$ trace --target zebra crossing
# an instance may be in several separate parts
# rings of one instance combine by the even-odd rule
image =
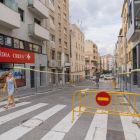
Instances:
[[[58,112],[62,111],[67,108],[67,105],[57,104],[50,107],[38,114],[22,123],[18,124],[20,125],[15,125],[13,124],[12,128],[11,128],[3,133],[1,131],[5,127],[6,123],[13,121],[27,114],[41,109],[41,108],[49,106],[49,103],[37,103],[33,105],[31,102],[20,102],[22,103],[17,103],[15,107],[7,109],[11,112],[13,109],[13,112],[11,113],[5,109],[1,107],[0,109],[0,113],[3,112],[7,112],[7,114],[0,117],[0,136],[0,140],[18,140],[23,137],[27,135],[29,136],[32,131],[33,134],[33,131],[38,128],[41,125],[46,121],[52,117],[56,115],[56,118]],[[80,117],[85,114],[83,114],[80,116],[78,116],[78,113],[75,113],[75,119],[73,123],[71,123],[72,117],[72,109],[71,111],[64,116],[64,115],[61,116],[61,120],[57,120],[59,121],[50,129],[46,126],[46,128],[41,130],[46,132],[47,133],[39,134],[41,135],[39,139],[40,140],[67,140],[68,134],[72,132],[70,131],[76,127],[76,123],[80,120]],[[91,122],[90,123],[87,130],[86,129],[85,135],[82,140],[116,140],[110,136],[108,133],[109,118],[108,115],[104,114],[94,114],[96,115],[88,114],[93,116],[92,120],[87,120]],[[120,116],[116,116],[120,118],[123,130],[123,134],[124,140],[140,140],[140,131],[139,127],[135,124],[132,124],[132,117]],[[78,138],[74,138],[74,134],[71,139],[74,140],[79,140]],[[0,102],[0,106],[5,104],[7,102]],[[115,133],[117,133],[117,130],[115,130],[115,125],[114,127]],[[76,107],[75,110],[78,110],[78,107]],[[24,107],[21,110],[20,107]],[[17,111],[14,111],[16,107]],[[36,132],[35,135],[38,135]],[[77,129],[81,129],[83,128],[79,128]],[[99,110],[96,111],[100,112]],[[84,121],[83,119],[81,122]]]

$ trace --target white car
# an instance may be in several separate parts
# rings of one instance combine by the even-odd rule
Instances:
[[[105,75],[104,78],[104,80],[112,80],[114,78],[110,75]]]
[[[95,81],[96,80],[96,76],[91,76],[90,79],[91,80]]]

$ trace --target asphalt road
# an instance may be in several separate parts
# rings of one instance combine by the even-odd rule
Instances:
[[[72,117],[72,103],[73,93],[78,90],[89,88],[90,89],[95,89],[95,82],[90,82],[83,85],[63,89],[49,92],[41,93],[34,95],[26,97],[21,97],[15,107],[11,108],[7,110],[3,109],[3,106],[7,103],[4,101],[0,102],[0,140],[140,140],[140,128],[136,124],[132,124],[131,120],[134,118],[130,117],[122,116],[117,116],[102,114],[90,114],[84,113],[79,116],[75,112],[75,119],[73,123],[71,123]],[[99,89],[113,91],[114,89],[112,84],[110,81],[106,81],[100,80],[100,85]],[[78,107],[79,103],[79,94],[76,94],[75,103],[75,107]],[[87,97],[87,105],[89,105],[89,94]],[[82,97],[82,101],[85,99],[84,94]],[[117,108],[120,108],[119,104]],[[94,110],[99,111],[100,110]]]

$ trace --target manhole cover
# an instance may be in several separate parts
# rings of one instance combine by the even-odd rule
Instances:
[[[29,128],[33,128],[42,124],[43,124],[43,121],[39,119],[35,118],[29,120],[25,120],[21,122],[21,126]]]

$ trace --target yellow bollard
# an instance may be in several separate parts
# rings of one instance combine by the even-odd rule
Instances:
[[[115,81],[114,86],[115,90],[117,87],[117,82]]]

